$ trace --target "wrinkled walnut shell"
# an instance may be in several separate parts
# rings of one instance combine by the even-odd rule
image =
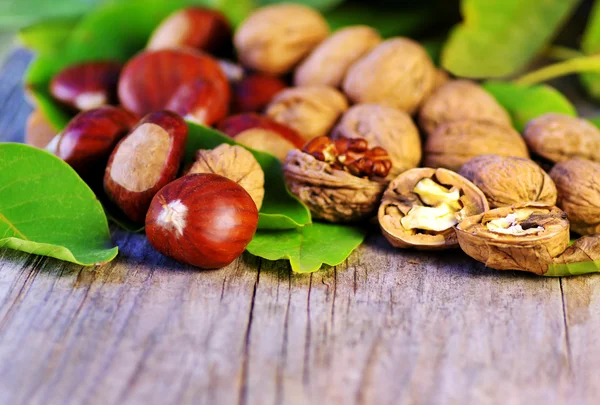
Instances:
[[[524,138],[532,152],[555,163],[574,158],[583,158],[600,162],[600,130],[587,120],[566,115],[549,113],[541,116],[528,122],[524,131]]]
[[[481,155],[471,159],[464,164],[459,173],[479,187],[486,196],[492,208],[507,206],[529,202],[538,202],[553,206],[557,203],[557,189],[551,178],[543,169],[530,159],[514,157],[506,157],[495,155]]]
[[[240,26],[235,34],[234,41],[238,56],[243,65],[267,74],[280,75],[287,73],[322,41],[326,38],[329,32],[329,28],[324,18],[317,12],[309,7],[297,4],[278,4],[260,8],[248,17]]]
[[[600,261],[600,234],[585,235],[578,239],[559,256],[553,259],[555,264],[567,264],[591,261]]]
[[[600,163],[590,161],[583,159],[572,159],[556,164],[550,172],[550,176],[555,182],[558,192],[558,200],[557,205],[567,213],[573,231],[583,235],[600,232]]]
[[[276,95],[266,109],[266,115],[274,120],[290,127],[297,131],[307,141],[319,136],[327,135],[340,116],[348,107],[347,101],[341,93],[333,88],[325,86],[309,86],[286,89]]]
[[[548,271],[548,266],[554,259],[565,251],[569,243],[570,238],[568,221],[565,213],[556,207],[538,203],[530,203],[519,206],[505,207],[494,209],[483,214],[470,217],[461,222],[456,228],[460,246],[465,253],[489,267],[500,270],[520,270],[532,272],[541,275]],[[488,230],[485,224],[492,220],[503,218],[520,210],[531,209],[535,211],[528,220],[539,226],[543,226],[543,230],[535,234],[517,236],[508,234],[501,234]]]
[[[442,232],[436,233],[412,233],[403,227],[400,221],[402,217],[406,215],[414,205],[422,205],[418,195],[414,191],[416,185],[425,178],[430,178],[441,185],[449,187],[457,187],[461,192],[461,198],[462,208],[457,215],[460,221],[464,218],[484,212],[489,209],[488,203],[483,193],[471,182],[454,172],[444,169],[422,168],[415,168],[401,174],[391,182],[384,194],[378,213],[379,223],[384,236],[392,246],[400,248],[415,248],[425,250],[439,250],[457,247],[458,243],[454,228],[450,228]]]
[[[529,158],[527,147],[521,135],[512,128],[500,126],[488,122],[474,121],[458,121],[444,124],[428,137],[424,149],[425,157],[423,166],[434,167],[443,167],[458,172],[466,162],[473,157],[486,154],[494,154],[502,156],[509,156]]]
[[[432,134],[439,126],[446,123],[465,120],[480,121],[485,121],[502,126],[511,126],[511,120],[509,115],[499,103],[492,96],[476,83],[468,80],[455,80],[447,83],[433,93],[423,105],[419,113],[419,124],[428,135]]]
[[[343,89],[347,96],[355,103],[376,103],[383,104],[398,108],[410,114],[414,113],[420,105],[429,95],[433,89],[436,73],[435,67],[425,49],[419,44],[407,38],[393,38],[383,42],[350,67],[343,84]]]
[[[381,42],[381,37],[375,30],[367,26],[358,25],[344,28],[337,31],[319,45],[297,69],[294,78],[295,86],[324,85],[339,88],[350,66]]]
[[[407,113],[392,107],[374,104],[360,104],[352,107],[344,114],[332,133],[332,138],[336,139],[340,137],[353,138],[363,138],[368,141],[369,145],[383,147],[388,153],[392,162],[392,167],[390,175],[395,176],[409,169],[417,167],[421,159],[422,154],[419,133],[411,118]]]
[[[315,219],[323,219],[330,222],[354,222],[368,218],[376,211],[380,197],[387,185],[382,179],[372,180],[355,176],[342,170],[335,169],[327,163],[318,160],[312,156],[299,150],[291,150],[288,155],[283,169],[286,182],[291,192],[308,206]]]

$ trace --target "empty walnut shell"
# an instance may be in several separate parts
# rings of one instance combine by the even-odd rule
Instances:
[[[302,135],[307,141],[319,136],[327,135],[343,112],[348,108],[348,103],[342,93],[332,87],[322,86],[308,86],[286,89],[276,95],[266,109],[266,115],[274,120],[290,127]]]
[[[491,210],[485,213],[467,218],[456,227],[456,231],[461,249],[471,257],[483,263],[488,267],[500,270],[521,270],[535,273],[540,275],[545,273],[554,259],[565,251],[569,243],[570,238],[568,221],[565,213],[558,208],[539,203],[530,203],[519,206],[504,207]],[[514,232],[508,228],[501,233],[491,230],[488,224],[492,221],[505,221],[509,222],[516,217],[514,224]],[[526,234],[527,230],[535,232]]]
[[[507,206],[529,202],[539,202],[552,206],[556,204],[557,196],[556,186],[550,177],[543,169],[530,159],[514,157],[507,157],[495,155],[481,155],[471,159],[464,164],[459,173],[479,187],[486,196],[492,208]]]
[[[410,114],[414,113],[431,92],[435,83],[436,69],[428,54],[421,45],[407,38],[392,38],[383,42],[350,67],[343,84],[343,89],[346,95],[355,103],[374,103],[383,104],[398,108]]]
[[[424,149],[425,157],[423,166],[434,167],[443,167],[455,171],[459,171],[464,163],[473,157],[486,154],[494,154],[502,156],[509,156],[529,158],[527,147],[521,135],[510,127],[500,126],[488,122],[476,121],[459,121],[443,124],[427,138]]]
[[[556,164],[550,172],[550,176],[555,182],[558,192],[558,200],[557,205],[567,213],[573,231],[583,235],[600,232],[600,163],[590,161],[583,159],[572,159]]]
[[[378,213],[379,223],[384,236],[392,246],[402,248],[415,248],[425,250],[439,250],[457,247],[458,241],[453,227],[440,232],[407,230],[402,224],[401,219],[408,214],[413,207],[424,205],[419,196],[414,190],[418,183],[422,180],[428,178],[433,180],[438,184],[445,187],[456,188],[460,191],[460,200],[461,208],[456,214],[456,219],[460,221],[467,217],[482,213],[490,209],[484,194],[473,183],[456,173],[445,169],[421,168],[415,168],[402,173],[391,182],[384,194]]]
[[[464,120],[485,121],[502,126],[511,126],[511,120],[509,115],[499,103],[492,96],[476,83],[468,80],[454,80],[447,83],[435,91],[426,101],[419,112],[419,124],[428,135],[432,134],[440,125],[451,122]]]
[[[541,116],[528,122],[524,131],[524,138],[532,152],[555,163],[574,158],[582,158],[600,162],[600,130],[587,120],[566,115],[550,113]]]
[[[368,218],[376,211],[381,196],[386,186],[386,182],[382,179],[372,179],[357,177],[343,170],[334,169],[330,164],[318,160],[312,156],[299,150],[291,150],[288,155],[283,170],[286,182],[291,192],[307,205],[312,213],[314,218],[321,219],[331,222],[354,222]]]
[[[360,104],[352,107],[345,113],[332,133],[334,139],[341,137],[352,138],[363,138],[368,141],[369,145],[383,147],[387,151],[392,163],[392,170],[390,174],[394,177],[398,174],[409,169],[417,167],[421,159],[422,154],[419,133],[417,128],[408,114],[395,108],[376,104]]]
[[[334,87],[340,87],[348,69],[352,64],[381,42],[381,37],[372,27],[359,25],[344,28],[337,31],[319,45],[297,69],[294,78],[295,86],[322,85]]]

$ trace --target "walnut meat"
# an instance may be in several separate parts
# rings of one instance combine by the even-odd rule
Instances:
[[[364,138],[370,145],[383,147],[388,153],[392,162],[392,170],[390,174],[394,176],[409,169],[417,167],[421,159],[421,143],[418,130],[408,114],[395,108],[376,104],[360,104],[352,107],[345,113],[332,133],[334,139],[341,137],[352,138]]]
[[[295,86],[322,85],[334,87],[340,87],[349,67],[360,58],[381,42],[381,37],[375,30],[367,26],[352,26],[341,29],[322,42],[296,70],[294,80]]]
[[[507,157],[496,155],[481,155],[471,159],[464,164],[459,173],[480,188],[486,196],[492,208],[507,206],[529,202],[539,202],[552,206],[556,204],[557,196],[556,186],[550,177],[543,169],[530,159],[514,157]]]
[[[528,158],[529,154],[525,143],[520,134],[510,127],[498,126],[489,122],[477,121],[458,121],[444,124],[429,136],[424,147],[425,158],[424,165],[430,167],[443,167],[455,171],[459,171],[463,164],[473,157],[486,154],[496,154],[502,156],[510,156]]]
[[[281,75],[289,72],[322,41],[328,36],[329,29],[326,21],[319,13],[308,7],[297,4],[277,4],[258,9],[245,20],[235,33],[234,42],[238,56],[243,65],[258,71],[274,75]]]
[[[557,205],[567,213],[573,231],[583,235],[596,233],[600,233],[600,163],[595,162],[583,159],[572,159],[556,164],[550,172],[550,176],[555,182],[558,192],[558,200]]]
[[[340,116],[348,107],[347,101],[341,93],[333,88],[325,86],[308,86],[287,89],[277,94],[266,109],[266,115],[275,120],[294,129],[307,140],[327,135]]]
[[[456,231],[461,249],[471,257],[483,263],[488,267],[500,270],[520,270],[532,272],[540,275],[546,273],[550,264],[566,250],[570,239],[569,224],[565,213],[558,208],[539,203],[529,203],[524,205],[498,208],[485,213],[467,218],[456,227]]]
[[[196,153],[196,160],[186,174],[211,173],[218,174],[228,178],[237,183],[246,190],[256,205],[258,210],[261,208],[265,192],[264,185],[264,173],[261,167],[250,151],[240,146],[235,146],[223,144],[212,150],[198,150]]]
[[[541,116],[528,122],[524,131],[524,136],[527,143],[532,152],[555,163],[574,158],[582,158],[600,162],[600,130],[586,120],[562,114],[549,113]]]
[[[454,229],[454,226],[466,217],[479,214],[489,209],[488,203],[483,193],[472,183],[456,173],[445,169],[415,168],[401,174],[391,182],[384,194],[378,213],[378,218],[383,235],[394,247],[405,248],[415,248],[427,250],[438,250],[457,247],[458,243]]]
[[[419,113],[419,124],[428,135],[432,134],[441,124],[464,120],[485,121],[502,126],[511,126],[511,120],[509,115],[499,103],[488,93],[476,83],[468,80],[454,80],[448,82],[433,93],[423,105]]]
[[[385,104],[413,114],[432,90],[435,82],[436,70],[428,54],[421,45],[407,38],[393,38],[383,42],[350,67],[343,84],[343,89],[347,96],[355,103],[374,103]]]

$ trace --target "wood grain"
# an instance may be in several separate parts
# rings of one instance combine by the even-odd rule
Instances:
[[[106,266],[89,268],[0,249],[0,401],[7,404],[479,404],[495,403],[510,404],[595,404],[600,393],[596,379],[600,350],[596,345],[600,332],[600,277],[592,276],[564,279],[542,278],[515,272],[498,272],[485,269],[459,252],[429,253],[393,250],[381,236],[373,235],[344,264],[309,275],[292,274],[287,263],[265,261],[246,255],[221,271],[201,271],[175,263],[152,250],[143,237],[114,229],[113,236],[121,251],[117,259]],[[3,139],[20,140],[27,111],[18,79],[30,56],[24,51],[15,52],[0,73],[0,135]]]

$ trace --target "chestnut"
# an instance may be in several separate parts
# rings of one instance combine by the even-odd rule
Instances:
[[[225,56],[230,55],[233,47],[232,38],[232,28],[224,15],[219,11],[201,7],[190,7],[175,12],[166,18],[155,30],[152,34],[146,49],[155,50],[187,46],[213,54]]]
[[[200,79],[182,85],[175,93],[167,105],[166,109],[177,113],[182,116],[187,120],[200,125],[210,126],[223,119],[227,116],[228,108],[228,101],[225,94],[219,91],[218,87],[211,81]]]
[[[129,61],[124,67],[119,80],[118,89],[119,100],[123,106],[141,116],[160,110],[165,109],[181,86],[200,79],[212,82],[229,105],[230,93],[228,81],[218,62],[210,56],[191,49],[165,49],[163,50],[142,52]]]
[[[242,254],[248,244],[252,240],[258,224],[258,212],[255,204],[249,194],[239,185],[231,180],[217,174],[190,174],[170,183],[161,189],[153,198],[146,216],[146,234],[150,243],[159,252],[181,262],[205,269],[221,268],[229,264]]]
[[[161,188],[176,178],[183,155],[188,133],[187,123],[178,114],[168,111],[159,111],[150,114],[145,117],[121,140],[112,153],[107,164],[104,176],[104,188],[109,198],[133,221],[137,223],[143,223],[148,208],[153,197]]]
[[[233,85],[232,104],[232,109],[238,113],[251,112],[262,112],[271,101],[273,97],[287,87],[284,81],[277,77],[259,73],[254,73],[245,77]]]
[[[59,72],[52,80],[50,84],[50,92],[53,97],[67,106],[76,110],[87,110],[99,107],[108,104],[117,104],[116,92],[122,66],[121,63],[114,61],[93,61],[72,65]]]

